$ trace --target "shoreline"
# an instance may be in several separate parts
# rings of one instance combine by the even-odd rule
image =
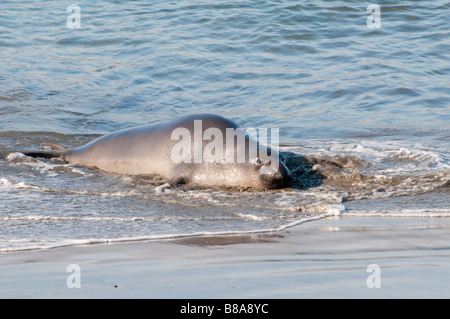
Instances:
[[[301,224],[284,231],[264,234],[191,237],[171,240],[72,246],[33,251],[0,253],[0,298],[222,298],[446,298],[450,296],[450,283],[446,280],[450,275],[450,219],[444,218],[376,217],[352,217],[341,216],[326,218]]]

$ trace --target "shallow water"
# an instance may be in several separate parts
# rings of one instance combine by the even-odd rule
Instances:
[[[79,1],[81,28],[69,28],[67,6],[59,1],[2,1],[0,14],[0,251],[42,248],[83,243],[161,238],[208,234],[248,233],[281,230],[300,223],[338,214],[365,216],[419,216],[450,217],[450,80],[450,39],[447,21],[450,7],[448,1],[406,2],[379,1],[381,12],[381,29],[368,29],[366,5],[356,1],[261,1],[196,1],[185,1]],[[242,126],[279,128],[281,146],[294,177],[291,188],[266,192],[237,191],[186,186],[162,190],[157,187],[164,182],[157,178],[121,176],[74,166],[55,160],[38,160],[25,157],[19,152],[45,149],[44,143],[58,143],[67,147],[79,146],[101,135],[118,129],[170,119],[182,115],[203,112],[222,114]]]

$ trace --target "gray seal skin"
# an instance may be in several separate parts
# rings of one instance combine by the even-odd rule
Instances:
[[[68,151],[62,157],[69,163],[98,168],[104,171],[132,175],[141,175],[158,174],[168,179],[170,185],[189,183],[204,186],[250,187],[256,189],[269,189],[286,187],[290,178],[290,172],[277,152],[268,148],[268,153],[272,152],[270,156],[270,161],[261,161],[259,147],[256,158],[251,158],[248,148],[251,143],[256,141],[249,136],[245,135],[245,143],[237,143],[237,136],[234,145],[235,159],[238,152],[245,152],[245,161],[239,161],[227,162],[223,159],[207,159],[199,163],[194,161],[194,154],[191,155],[191,160],[178,163],[173,160],[172,152],[177,143],[180,143],[181,138],[172,136],[175,129],[180,128],[190,132],[191,138],[190,145],[192,149],[201,145],[201,150],[205,150],[205,146],[212,142],[213,138],[196,140],[194,134],[195,120],[201,120],[201,137],[208,128],[222,131],[224,143],[227,129],[239,129],[235,123],[221,116],[209,114],[200,114],[181,117],[167,122],[142,126],[118,131],[99,138],[79,148]],[[227,146],[223,145],[223,154]]]

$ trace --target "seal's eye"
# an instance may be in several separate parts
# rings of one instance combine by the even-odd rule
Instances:
[[[259,164],[263,164],[263,162],[260,158],[256,158],[253,162],[255,163],[253,164],[261,165]]]

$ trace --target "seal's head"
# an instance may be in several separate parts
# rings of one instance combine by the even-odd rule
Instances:
[[[262,188],[273,189],[281,188],[286,187],[289,183],[291,176],[290,171],[285,164],[283,157],[280,155],[278,161],[273,159],[266,163],[262,164],[259,169],[259,181],[262,187]]]

